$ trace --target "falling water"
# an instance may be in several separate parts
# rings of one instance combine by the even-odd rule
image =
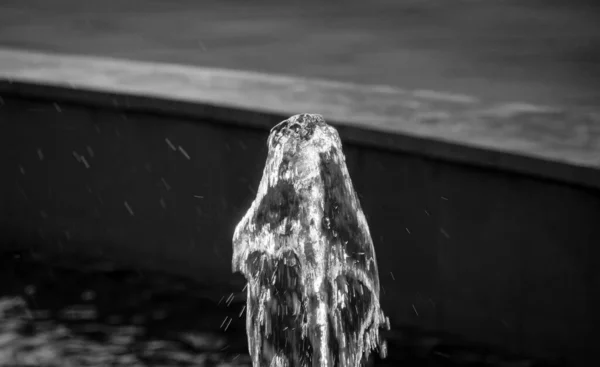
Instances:
[[[247,294],[247,334],[250,353],[254,366],[330,366],[351,367],[364,365],[372,351],[378,349],[383,358],[386,353],[385,343],[379,335],[380,328],[389,328],[389,321],[382,312],[379,301],[379,280],[376,258],[368,226],[348,173],[338,132],[319,115],[305,114],[294,116],[275,126],[271,131],[268,141],[269,152],[257,195],[249,210],[237,226],[233,238],[233,271],[241,271],[248,281]]]

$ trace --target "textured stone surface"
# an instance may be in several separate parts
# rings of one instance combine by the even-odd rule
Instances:
[[[247,295],[247,329],[249,348],[255,366],[271,365],[284,366],[359,366],[380,343],[379,329],[390,325],[379,306],[379,281],[376,257],[367,223],[347,170],[340,139],[336,130],[326,124],[321,115],[303,114],[294,116],[276,125],[271,131],[268,141],[268,157],[256,198],[248,211],[236,228],[233,240],[233,270],[242,272],[248,280]],[[381,352],[385,355],[385,345],[381,345]]]
[[[428,90],[410,90],[384,86],[359,85],[251,72],[110,59],[47,54],[2,49],[0,53],[0,98],[8,98],[14,94],[37,98],[42,97],[57,103],[71,101],[138,110],[215,119],[250,126],[271,127],[273,122],[298,111],[315,110],[323,114],[329,121],[337,123],[347,142],[406,152],[453,162],[495,168],[600,188],[600,129],[598,109],[568,109],[559,105],[547,106],[524,103],[495,103],[472,96]],[[60,90],[46,90],[39,85],[57,86]],[[90,91],[108,92],[116,95],[104,96]],[[274,115],[274,121],[264,122]]]

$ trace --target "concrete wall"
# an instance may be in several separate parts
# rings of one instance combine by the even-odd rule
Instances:
[[[568,356],[575,366],[595,354],[600,303],[599,292],[600,196],[600,190],[520,174],[452,162],[349,142],[350,130],[341,127],[349,169],[369,222],[378,258],[382,289],[382,306],[395,325],[412,325],[457,333],[476,341],[494,343],[512,351],[548,357]],[[253,199],[266,156],[267,128],[244,126],[243,121],[227,122],[225,116],[196,118],[128,110],[124,108],[75,103],[59,99],[36,100],[19,93],[3,93],[0,111],[0,205],[1,241],[4,246],[16,245],[118,258],[141,265],[191,275],[201,280],[217,283],[231,283],[231,240],[233,229]],[[277,123],[281,116],[267,114],[262,117],[265,127]]]

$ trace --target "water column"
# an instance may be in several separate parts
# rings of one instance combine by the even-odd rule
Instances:
[[[249,350],[254,366],[329,366],[352,367],[364,365],[372,351],[378,350],[383,357],[386,353],[385,343],[378,332],[382,328],[389,328],[389,321],[380,308],[380,289],[376,257],[367,222],[349,176],[340,138],[336,130],[325,122],[322,116],[313,114],[302,114],[291,117],[272,128],[268,141],[268,155],[263,174],[255,200],[236,228],[233,239],[233,271],[243,273],[247,280],[247,331]]]

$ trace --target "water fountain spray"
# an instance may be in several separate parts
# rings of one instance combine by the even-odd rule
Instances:
[[[372,351],[378,349],[383,358],[386,353],[385,342],[379,334],[381,328],[389,328],[389,321],[379,306],[380,287],[375,252],[366,219],[348,173],[339,135],[320,115],[302,114],[291,117],[272,128],[268,141],[268,156],[256,198],[236,228],[233,239],[233,271],[243,273],[247,280],[247,317],[246,322],[249,350],[254,366],[293,367],[299,366],[352,367],[364,365]]]

